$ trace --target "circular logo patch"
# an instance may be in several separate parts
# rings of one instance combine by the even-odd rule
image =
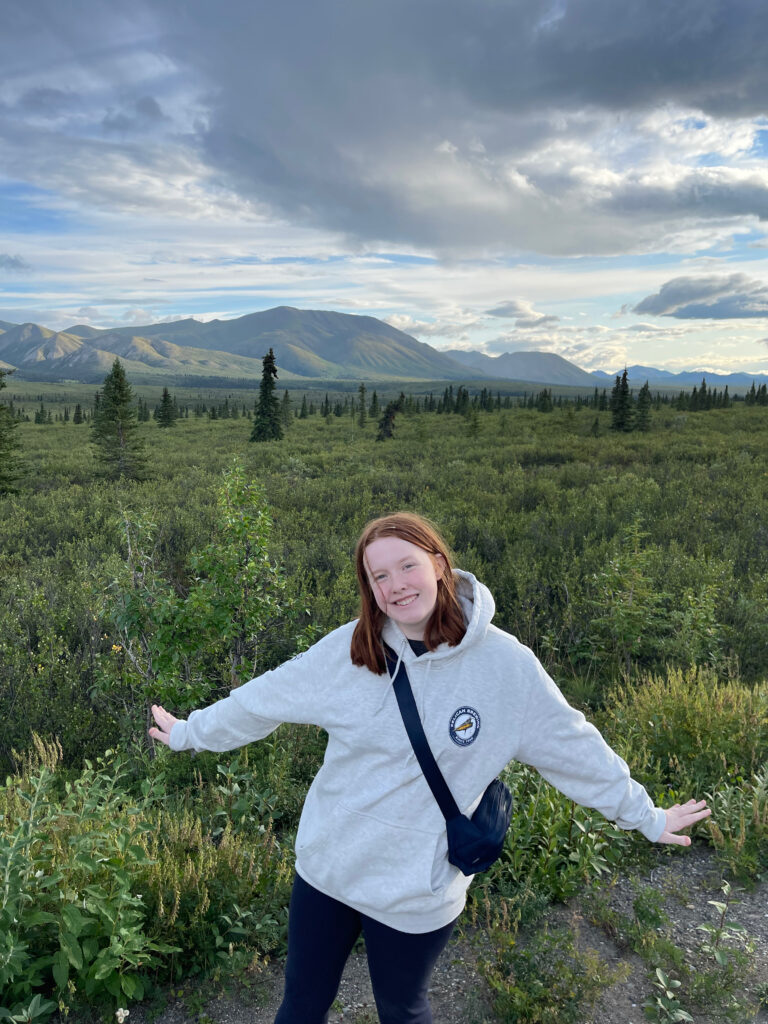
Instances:
[[[451,738],[457,745],[466,746],[474,742],[480,729],[480,717],[477,711],[470,707],[462,707],[455,711],[451,719],[449,730]]]

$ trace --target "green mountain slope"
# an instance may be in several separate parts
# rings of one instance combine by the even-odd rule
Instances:
[[[105,355],[124,360],[133,378],[157,378],[158,374],[259,380],[264,354],[273,347],[282,379],[309,378],[320,379],[433,380],[466,378],[466,369],[442,353],[375,318],[330,312],[279,307],[230,320],[203,323],[192,318],[168,323],[97,331],[79,324],[57,335],[38,325],[16,325],[0,336],[0,357],[37,379],[72,378],[92,380],[102,372]]]

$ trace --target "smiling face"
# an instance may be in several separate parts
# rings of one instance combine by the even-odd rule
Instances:
[[[412,640],[423,640],[425,630],[436,603],[439,580],[444,572],[444,560],[440,554],[433,556],[423,549],[397,536],[386,536],[374,540],[365,548],[364,559],[369,583],[379,609],[397,623],[406,637]]]

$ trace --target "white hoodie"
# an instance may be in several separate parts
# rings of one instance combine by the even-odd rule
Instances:
[[[232,691],[228,697],[174,724],[169,742],[172,750],[230,750],[270,734],[282,721],[317,724],[329,734],[324,761],[306,796],[296,841],[296,870],[309,885],[383,923],[404,932],[421,933],[438,929],[457,917],[463,908],[470,879],[448,862],[445,822],[413,752],[388,675],[379,676],[350,662],[353,621],[332,632],[303,654]],[[655,807],[643,787],[632,779],[627,766],[581,713],[571,708],[530,650],[490,623],[496,607],[488,590],[470,574],[456,570],[457,589],[467,623],[467,632],[458,647],[442,646],[417,658],[396,623],[386,620],[383,636],[405,664],[430,747],[461,811],[471,814],[491,780],[513,759],[531,765],[569,798],[600,811],[624,829],[638,829],[651,841],[658,840],[665,827],[665,811]]]

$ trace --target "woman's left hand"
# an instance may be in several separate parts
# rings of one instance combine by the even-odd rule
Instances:
[[[680,834],[681,830],[688,828],[697,822],[711,815],[711,811],[704,800],[697,802],[693,799],[682,805],[676,804],[666,810],[666,825],[665,829],[657,842],[689,846],[691,842],[690,836]]]

